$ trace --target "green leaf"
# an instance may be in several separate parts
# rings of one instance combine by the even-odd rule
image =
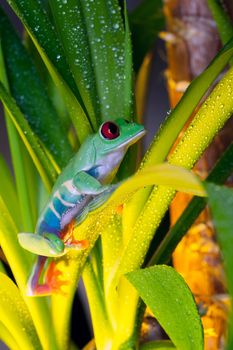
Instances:
[[[14,219],[18,227],[20,227],[20,223],[21,221],[18,208],[19,208],[19,204],[17,196],[14,185],[14,182],[8,166],[7,165],[4,159],[0,153],[0,179],[1,177],[0,186],[0,195],[3,199],[7,206],[12,216],[14,216]]]
[[[6,110],[18,131],[33,160],[37,169],[41,176],[43,181],[48,188],[52,188],[51,187],[56,178],[56,174],[49,161],[46,155],[43,151],[38,141],[27,122],[15,102],[12,98],[7,92],[0,81],[0,98],[2,101]]]
[[[127,274],[126,277],[134,286],[143,300],[149,307],[176,347],[180,350],[200,350],[204,348],[203,339],[203,331],[200,318],[191,292],[184,280],[173,268],[163,265],[165,266],[156,266],[142,270],[138,270]]]
[[[223,4],[217,0],[207,0],[208,5],[214,19],[217,25],[218,30],[223,44],[226,44],[228,40],[230,40],[233,36],[233,24],[231,19],[223,7]]]
[[[212,213],[215,226],[217,230],[217,237],[221,247],[224,260],[225,267],[228,281],[228,288],[232,296],[233,294],[233,264],[232,257],[233,235],[232,231],[233,219],[232,213],[233,197],[233,190],[225,187],[216,185],[209,183],[205,183],[205,187],[208,195],[208,202]]]
[[[91,118],[92,124],[94,120],[93,115],[97,121],[120,118],[129,118],[128,111],[131,104],[131,99],[126,101],[125,96],[125,90],[128,90],[128,83],[125,71],[125,65],[128,66],[128,52],[125,52],[125,41],[124,24],[121,15],[120,9],[116,0],[109,2],[102,0],[93,1],[77,0],[61,2],[57,0],[50,0],[55,22],[70,66],[81,95]],[[94,125],[96,129],[96,122]]]
[[[142,344],[139,349],[142,350],[163,350],[176,349],[174,345],[170,341],[166,340],[162,340],[164,341],[152,341]]]
[[[84,270],[82,275],[84,283],[90,309],[95,338],[95,341],[97,348],[102,349],[106,348],[108,346],[109,342],[113,335],[113,331],[109,321],[107,312],[105,307],[104,296],[103,292],[100,287],[99,283],[91,265],[88,260],[85,265]]]
[[[18,203],[18,207],[16,211],[12,213],[16,218],[17,223],[17,213],[21,217],[20,221],[22,225],[17,226],[24,231],[30,231],[34,230],[35,224],[35,218],[36,204],[34,195],[35,193],[35,184],[31,183],[29,192],[28,185],[34,176],[33,169],[34,171],[33,165],[31,160],[28,156],[28,153],[20,138],[16,129],[7,111],[3,110],[5,115],[8,138],[11,154],[11,159],[13,167],[17,194]],[[0,79],[8,92],[9,88],[8,80],[6,74],[5,65],[3,57],[1,41],[0,44]]]
[[[155,42],[158,33],[165,27],[163,11],[162,13],[163,4],[162,0],[144,0],[137,7],[130,15],[129,18],[130,26],[132,33],[134,65],[135,70],[138,71],[143,60],[146,54],[152,47]]]
[[[0,29],[2,48],[10,90],[17,104],[25,116],[30,126],[37,136],[41,139],[61,168],[68,162],[72,154],[71,146],[69,145],[67,137],[63,129],[55,109],[50,101],[46,87],[42,82],[36,69],[34,62],[23,46],[19,38],[2,10],[0,8]]]
[[[4,274],[0,273],[0,305],[1,321],[17,341],[19,348],[26,349],[24,350],[42,349],[34,326],[26,305],[22,298],[18,289],[8,276]]]
[[[121,184],[121,185],[113,194],[110,198],[110,202],[116,200],[120,197],[128,194],[142,187],[154,185],[159,185],[168,186],[179,191],[181,191],[193,194],[200,196],[206,196],[204,189],[200,181],[192,172],[188,170],[178,166],[171,165],[167,163],[159,164],[154,166],[148,167],[141,171],[136,174]]]
[[[233,262],[232,258],[233,236],[232,228],[233,226],[233,218],[232,214],[233,200],[233,190],[227,188],[223,186],[218,186],[210,183],[206,183],[205,186],[208,196],[208,201],[213,218],[214,223],[217,231],[217,239],[220,245],[227,279],[227,284],[230,296],[233,297]],[[229,350],[232,349],[233,343],[233,316],[231,310],[229,329],[227,349]]]
[[[50,21],[48,13],[43,5],[43,1],[31,0],[8,0],[9,5],[10,5],[21,20],[27,29],[29,33],[33,38],[33,41],[36,40],[37,46],[39,45],[46,55],[56,70],[61,76],[72,91],[76,94],[77,92],[76,86],[68,65],[66,61],[65,54],[56,32],[54,29],[54,24]]]
[[[187,207],[183,212],[176,222],[174,226],[168,232],[158,248],[149,262],[148,265],[161,264],[167,263],[171,258],[173,252],[177,245],[188,230],[195,221],[200,213],[205,208],[206,204],[206,198],[200,198],[194,197],[191,201]],[[233,170],[233,144],[231,144],[218,161],[208,176],[206,180],[207,181],[221,184],[225,182],[230,175],[232,174]]]
[[[78,136],[81,142],[86,138],[91,131],[91,127],[85,112],[83,104],[71,73],[66,61],[64,52],[55,30],[54,29],[54,25],[50,20],[48,15],[42,5],[42,2],[35,0],[8,0],[10,5],[24,24],[54,81],[63,97]]]

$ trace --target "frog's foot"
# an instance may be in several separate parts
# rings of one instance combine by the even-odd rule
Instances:
[[[70,283],[59,278],[63,273],[56,267],[56,263],[53,261],[50,262],[45,272],[44,278],[42,283],[39,282],[47,259],[48,258],[39,256],[35,264],[34,265],[33,270],[28,282],[28,289],[27,296],[43,296],[50,295],[54,293],[65,294],[62,288],[65,284],[66,285]]]
[[[49,266],[46,273],[45,280],[44,288],[48,290],[48,294],[53,294],[53,293],[65,295],[67,294],[62,290],[62,287],[70,284],[70,282],[66,280],[64,280],[60,278],[63,274],[56,266],[56,265],[55,261],[52,261]]]
[[[71,221],[71,222],[66,228],[62,233],[62,237],[65,247],[66,250],[78,250],[87,249],[89,246],[89,241],[87,240],[76,240],[74,237],[74,233],[75,221]]]

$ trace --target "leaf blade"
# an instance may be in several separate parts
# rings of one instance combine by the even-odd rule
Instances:
[[[31,318],[25,303],[22,298],[17,288],[7,275],[0,273],[0,293],[1,297],[0,300],[1,320],[11,334],[15,337],[20,348],[33,350],[34,349],[42,349]]]
[[[150,308],[155,316],[163,327],[176,347],[181,350],[199,350],[203,349],[203,331],[200,318],[191,292],[184,280],[173,268],[161,265],[142,270],[138,270],[127,274],[126,277],[133,285],[137,290],[144,301]]]

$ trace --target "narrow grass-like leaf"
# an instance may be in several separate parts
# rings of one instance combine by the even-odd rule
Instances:
[[[221,39],[223,44],[226,44],[228,40],[230,40],[233,36],[233,24],[231,19],[223,7],[223,4],[216,0],[207,0],[208,5],[217,26],[219,33]]]
[[[49,161],[47,157],[43,151],[37,139],[34,134],[31,130],[28,124],[23,115],[17,106],[15,102],[7,92],[1,82],[0,85],[0,98],[4,105],[20,135],[32,158],[45,184],[49,189],[56,178],[56,174]]]
[[[1,321],[17,341],[19,348],[26,349],[24,350],[42,349],[35,329],[30,315],[26,305],[24,301],[21,296],[19,291],[9,277],[4,274],[0,273],[0,301]]]
[[[148,264],[148,265],[161,264],[167,263],[170,259],[173,251],[182,238],[197,218],[206,205],[206,199],[194,197],[191,201],[187,207],[183,212],[173,227],[168,232],[158,248],[155,252]],[[208,176],[206,181],[212,182],[220,184],[225,182],[230,175],[232,174],[233,170],[233,144],[231,144],[221,157],[212,170]]]
[[[138,348],[141,350],[163,350],[176,349],[176,347],[171,343],[173,342],[166,340],[162,340],[164,341],[151,341],[143,344]]]
[[[129,118],[128,111],[132,101],[125,101],[125,87],[127,83],[125,72],[125,64],[126,60],[125,51],[125,38],[123,22],[117,0],[107,2],[103,0],[99,0],[94,2],[84,0],[64,2],[60,2],[57,0],[50,0],[52,7],[55,21],[57,25],[63,45],[67,54],[68,60],[81,94],[83,101],[87,101],[87,109],[100,120],[99,112],[102,120],[115,119],[120,117],[125,118]],[[69,45],[70,41],[74,45]],[[93,124],[93,118],[91,120]]]
[[[24,24],[54,81],[62,95],[66,104],[71,119],[73,123],[78,136],[81,142],[86,138],[91,131],[91,127],[85,112],[83,104],[71,73],[66,61],[63,49],[55,31],[53,23],[50,22],[48,15],[43,8],[42,3],[35,0],[8,0],[9,3]]]
[[[59,40],[53,24],[50,20],[48,14],[43,6],[42,1],[32,0],[8,0],[8,2],[13,9],[21,20],[31,35],[36,41],[40,47],[45,53],[48,58],[54,66],[57,71],[61,76],[74,93],[78,93],[77,92],[76,86],[68,65],[65,56],[62,46]]]
[[[25,116],[32,129],[38,137],[42,140],[46,147],[51,153],[60,166],[65,166],[72,154],[71,146],[69,145],[67,137],[63,129],[59,118],[56,114],[56,111],[51,102],[48,96],[48,92],[45,85],[42,82],[37,71],[34,63],[31,57],[23,46],[19,38],[2,10],[0,10],[0,29],[2,48],[10,90],[17,104]]]
[[[30,176],[33,175],[29,171],[29,164],[31,164],[31,161],[28,156],[28,153],[22,142],[18,133],[12,121],[8,112],[4,110],[5,114],[6,124],[9,143],[10,148],[11,152],[11,159],[13,167],[14,173],[15,182],[17,191],[18,207],[16,210],[21,217],[20,223],[23,224],[17,227],[22,230],[31,232],[34,228],[33,212],[35,212],[35,202],[31,201],[30,203],[30,198],[34,192],[35,186],[34,184],[31,184],[31,190],[28,189],[28,184],[31,180]],[[2,51],[2,47],[0,44],[0,79],[8,92],[9,90],[9,86],[5,68],[5,64]],[[17,219],[17,213],[16,216]]]
[[[163,6],[163,2],[160,0],[144,0],[138,5],[134,11],[130,14],[129,18],[132,35],[134,58],[134,67],[136,71],[138,71],[143,60],[148,51],[152,48],[158,34],[164,27],[164,16],[162,10]]]
[[[19,204],[17,196],[14,185],[14,181],[9,169],[4,159],[1,154],[0,157],[0,179],[1,177],[0,186],[0,195],[3,199],[7,206],[11,215],[14,215],[14,219],[17,225],[17,227],[20,227],[21,220],[20,215],[19,208]]]
[[[51,320],[47,302],[42,298],[36,298],[26,297],[26,284],[31,267],[32,255],[24,250],[19,244],[17,237],[18,231],[9,213],[3,200],[0,197],[0,244],[6,257],[16,281],[29,310],[41,342],[44,349],[57,350],[53,329],[51,326]]]
[[[103,292],[100,288],[99,283],[92,268],[91,264],[87,260],[83,273],[83,278],[90,308],[92,319],[95,337],[95,341],[97,348],[102,349],[106,348],[108,346],[109,342],[113,335],[113,331],[110,324],[105,306],[104,296]]]
[[[165,266],[156,266],[142,270],[137,270],[126,275],[127,278],[134,286],[143,300],[149,307],[176,347],[181,350],[201,350],[204,348],[203,339],[203,331],[200,318],[191,292],[184,280],[173,268],[163,265]]]
[[[99,111],[99,102],[97,96],[96,84],[88,38],[87,31],[85,24],[85,19],[81,4],[81,3],[74,0],[66,2],[62,2],[55,0],[50,0],[49,2],[52,9],[54,19],[69,65],[83,100],[91,120],[92,124],[95,129],[97,128],[97,120],[100,120]],[[73,45],[70,45],[71,41]]]
[[[9,331],[3,324],[4,323],[0,322],[0,337],[1,341],[2,341],[10,348],[8,349],[15,350],[20,350],[20,349],[13,336]]]
[[[208,194],[208,201],[213,218],[214,223],[217,231],[217,239],[220,244],[227,280],[228,289],[231,297],[233,297],[233,262],[232,257],[233,235],[232,231],[233,219],[232,213],[233,199],[233,190],[222,186],[218,186],[210,183],[206,183],[205,187]],[[226,347],[227,350],[232,349],[233,343],[233,323],[232,310],[231,313],[229,326],[228,343]]]

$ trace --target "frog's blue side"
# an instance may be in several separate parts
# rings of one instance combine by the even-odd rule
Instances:
[[[66,215],[71,219],[76,217],[78,213],[83,207],[82,203],[84,202],[86,203],[87,195],[81,195],[75,188],[72,183],[72,180],[68,180],[61,185],[60,188],[55,191],[49,200],[41,215],[35,232],[41,235],[45,232],[56,233],[58,236],[60,232],[64,227],[67,222]]]

